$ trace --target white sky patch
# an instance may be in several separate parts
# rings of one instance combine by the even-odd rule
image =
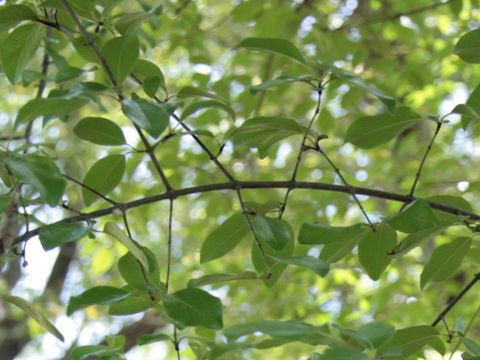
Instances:
[[[279,147],[276,158],[275,159],[273,163],[275,167],[280,168],[284,167],[285,165],[285,161],[287,157],[291,152],[292,150],[292,146],[288,143],[282,143]]]
[[[317,21],[315,17],[311,16],[308,16],[303,19],[299,29],[298,34],[301,37],[305,37],[312,31],[313,27],[313,26]]]
[[[459,191],[463,192],[465,191],[469,188],[470,184],[468,181],[461,181],[457,183],[457,187]]]
[[[401,16],[400,19],[401,25],[405,27],[413,29],[418,30],[418,26],[413,22],[412,21],[408,16]]]
[[[138,139],[138,135],[134,127],[130,126],[122,126],[121,128],[127,143],[131,145],[132,146],[137,143]]]
[[[206,75],[207,75],[211,74],[212,70],[212,68],[210,65],[204,64],[194,64],[192,68],[194,72],[200,73]]]
[[[327,217],[332,218],[337,212],[337,207],[333,204],[328,204],[325,209],[325,214],[326,212]]]
[[[355,178],[359,181],[365,181],[368,177],[368,173],[364,170],[360,170],[355,173]]]
[[[439,115],[443,116],[449,113],[453,110],[455,106],[459,104],[463,104],[467,101],[468,97],[468,91],[464,85],[458,84],[450,96],[443,101],[441,103],[439,107]],[[450,123],[457,123],[460,119],[460,115],[449,115],[447,119]]]

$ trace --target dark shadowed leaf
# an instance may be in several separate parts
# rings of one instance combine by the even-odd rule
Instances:
[[[282,258],[270,255],[269,258],[281,263],[285,264],[294,265],[310,269],[322,277],[326,276],[329,271],[330,267],[328,263],[323,260],[309,255],[292,257],[286,258]]]
[[[83,183],[99,193],[103,195],[107,195],[111,191],[119,184],[123,176],[125,169],[125,157],[122,155],[110,155],[95,162],[88,171],[83,181]],[[86,188],[82,188],[83,202],[88,206],[100,198],[97,195]]]
[[[276,38],[256,38],[255,37],[243,39],[235,48],[243,48],[282,55],[288,57],[297,61],[301,63],[306,64],[305,60],[301,52],[289,41],[284,39]]]
[[[195,288],[189,288],[164,296],[163,303],[168,316],[183,326],[198,326],[213,329],[220,329],[223,327],[222,314],[222,305],[219,299],[202,290]]]
[[[463,60],[468,63],[480,63],[480,29],[475,29],[465,34],[460,38],[455,47],[453,52],[457,55]]]

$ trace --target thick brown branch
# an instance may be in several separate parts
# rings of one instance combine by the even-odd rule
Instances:
[[[214,191],[245,189],[287,189],[291,187],[294,189],[305,189],[334,192],[339,192],[349,194],[364,195],[382,199],[404,202],[409,202],[413,199],[407,195],[403,195],[384,191],[360,187],[311,182],[271,181],[237,181],[237,184],[227,183],[221,183],[202,185],[188,188],[172,190],[161,194],[139,199],[125,203],[120,203],[115,206],[63,219],[61,222],[71,223],[89,220],[109,215],[119,210],[124,211],[141,206],[169,199],[195,194]],[[466,211],[462,209],[432,201],[428,201],[431,207],[441,211],[459,216],[465,217],[471,220],[480,220],[480,215]],[[25,233],[14,240],[14,245],[23,242],[37,235],[41,228],[38,228]]]

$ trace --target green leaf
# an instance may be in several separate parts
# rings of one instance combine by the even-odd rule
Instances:
[[[280,220],[271,218],[261,215],[257,215],[252,219],[252,224],[259,239],[266,244],[276,251],[281,251],[287,244],[290,240],[290,232],[284,222]]]
[[[474,213],[475,211],[471,204],[466,200],[460,196],[442,195],[436,195],[438,196],[427,197],[426,200],[455,207]],[[458,216],[440,211],[436,210],[435,214],[440,223],[444,226],[463,223],[462,218]]]
[[[301,135],[305,133],[305,128],[292,119],[276,117],[257,117],[246,120],[240,127],[233,130],[230,134],[230,138],[237,144],[246,145],[250,147],[258,147],[260,158],[266,157],[272,146],[278,142],[293,135]]]
[[[134,65],[132,72],[135,76],[139,78],[145,82],[149,78],[158,78],[160,81],[160,86],[166,93],[166,87],[163,73],[158,66],[151,62],[146,60],[141,59],[137,59]],[[151,95],[147,93],[149,96]]]
[[[116,187],[120,182],[123,176],[125,169],[125,157],[122,155],[109,155],[95,162],[88,171],[83,181],[84,184],[101,194],[106,195]],[[82,193],[84,204],[88,206],[100,198],[88,189],[82,187]]]
[[[33,20],[38,19],[36,15],[29,7],[22,5],[9,5],[7,6],[2,6],[0,9],[0,31],[5,31],[14,26],[18,23],[25,20]]]
[[[121,128],[115,123],[107,119],[99,117],[87,117],[79,121],[73,130],[73,131],[79,138],[96,144],[105,145],[121,145],[125,144],[125,139]]]
[[[25,24],[14,29],[3,43],[1,54],[1,58],[3,70],[9,81],[13,84],[18,83],[25,68],[35,53],[40,43],[42,36],[42,32],[40,26],[37,24]]]
[[[222,314],[222,305],[219,299],[202,290],[195,288],[189,288],[164,296],[163,303],[168,316],[183,326],[199,326],[212,329],[220,329],[223,327]]]
[[[144,253],[145,258],[142,261],[146,260],[149,265],[143,272],[137,258],[129,251],[118,260],[118,267],[119,271],[124,280],[132,287],[143,290],[147,289],[145,282],[145,276],[147,279],[149,286],[160,286],[159,271],[159,267],[158,262],[154,254],[148,248],[142,247],[141,249]],[[141,257],[140,251],[136,254]]]
[[[385,113],[379,115],[363,117],[356,120],[348,129],[344,141],[349,142],[358,147],[364,149],[369,149],[389,141],[398,135],[416,122],[420,120],[421,116],[407,107],[399,107],[394,115]]]
[[[22,182],[30,184],[39,192],[44,200],[51,206],[57,205],[64,193],[66,185],[66,182],[59,170],[53,161],[45,157],[30,155],[31,156],[21,157],[11,154],[4,160],[12,174]]]
[[[336,241],[332,243],[328,243],[324,245],[319,256],[319,258],[328,262],[329,263],[333,263],[338,261],[352,252],[352,251],[361,239],[370,231],[365,227],[350,238],[345,239]]]
[[[12,304],[22,309],[26,314],[32,318],[45,329],[61,341],[64,342],[64,338],[60,332],[56,328],[35,306],[22,298],[15,296],[4,296],[0,298],[4,301]]]
[[[317,222],[315,223],[304,223],[300,230],[298,238],[299,243],[304,244],[332,244],[340,242],[348,241],[354,238],[365,230],[365,224],[357,224],[345,227],[341,227],[331,226],[327,224]]]
[[[276,38],[256,38],[255,37],[243,39],[235,48],[245,48],[250,50],[254,50],[282,55],[288,57],[301,63],[306,65],[306,62],[301,52],[289,41],[284,39]]]
[[[273,337],[292,340],[299,340],[316,334],[321,332],[319,328],[307,323],[293,320],[283,321],[273,320],[275,321],[261,321],[235,325],[224,330],[223,333],[229,342],[231,342],[242,336],[259,332]]]
[[[84,70],[80,68],[69,66],[65,66],[67,67],[60,68],[58,72],[55,77],[55,82],[58,83],[64,82],[75,78],[83,74]]]
[[[133,99],[126,98],[122,100],[122,111],[127,117],[140,127],[148,132],[153,138],[158,138],[168,125],[170,116],[166,104],[157,104],[137,97]]]
[[[234,121],[235,119],[235,113],[231,107],[225,103],[220,101],[214,100],[205,100],[203,101],[195,102],[187,106],[183,111],[181,115],[181,119],[184,119],[200,110],[209,109],[217,109],[225,111]]]
[[[223,256],[233,250],[248,233],[249,229],[243,214],[235,214],[223,222],[218,228],[208,235],[201,247],[200,256],[200,262],[205,263]]]
[[[467,129],[472,122],[473,119],[473,125],[477,124],[480,120],[480,114],[468,105],[466,104],[458,104],[452,111],[452,113],[454,113],[462,115],[462,124],[464,129]]]
[[[307,268],[313,271],[322,277],[326,276],[329,271],[330,267],[328,263],[321,259],[310,256],[309,255],[292,257],[286,258],[282,258],[274,256],[269,255],[269,258],[281,263],[286,264],[299,266]]]
[[[143,82],[143,87],[144,91],[148,96],[152,98],[155,97],[157,91],[160,86],[162,81],[158,76],[153,76],[155,77],[146,77],[144,81]]]
[[[133,69],[139,53],[139,43],[134,31],[123,36],[113,38],[106,42],[102,49],[102,52],[113,75],[118,85],[120,85],[132,71]]]
[[[360,342],[360,344],[368,348],[373,349],[378,349],[389,341],[394,337],[395,333],[395,329],[392,325],[380,322],[372,322],[362,326],[357,332],[356,340]]]
[[[383,348],[385,353],[389,348],[401,348],[402,353],[400,354],[404,357],[410,356],[420,349],[439,334],[432,326],[426,325],[420,325],[401,329],[396,331],[395,335],[391,341]]]
[[[178,98],[183,99],[183,98],[198,97],[207,98],[215,100],[217,100],[226,104],[228,104],[228,101],[221,97],[213,93],[194,87],[190,86],[186,86],[179,90],[177,94]]]
[[[413,233],[433,227],[437,227],[440,226],[440,222],[435,215],[428,202],[422,199],[417,199],[411,203],[401,212],[393,216],[386,217],[384,221],[397,230],[406,233]]]
[[[70,115],[73,112],[81,108],[89,102],[89,100],[83,97],[78,97],[69,99],[65,98],[36,98],[31,100],[21,107],[16,118],[16,124],[21,124],[26,123],[35,119],[43,115],[44,119],[56,117],[62,117]]]
[[[102,64],[99,58],[92,48],[88,43],[88,41],[82,36],[80,36],[72,40],[72,44],[74,47],[79,56],[80,56],[85,60],[98,64]],[[94,41],[95,45],[99,48],[101,47],[99,42],[98,41],[98,37],[96,37]]]
[[[466,105],[476,113],[480,113],[480,84],[475,87],[475,88],[472,92],[467,100]],[[468,129],[470,124],[472,120],[472,117],[463,115],[461,120],[463,129]],[[475,121],[473,125],[477,124],[476,123]]]
[[[4,212],[7,208],[12,200],[13,199],[9,196],[0,196],[0,214]]]
[[[378,280],[390,262],[392,257],[388,255],[395,247],[397,238],[396,231],[389,226],[381,222],[376,228],[376,232],[370,231],[360,240],[358,247],[358,252],[360,264],[362,265],[372,280]]]
[[[249,90],[252,95],[254,95],[258,93],[266,90],[272,87],[278,86],[284,84],[294,82],[304,82],[310,85],[309,80],[314,79],[309,75],[303,75],[299,77],[293,76],[283,76],[270,80],[264,82],[258,85],[250,86]]]
[[[462,342],[469,351],[475,356],[480,356],[480,345],[475,342],[474,341],[464,337],[460,337],[460,338]]]
[[[138,345],[144,345],[149,344],[160,341],[170,341],[171,339],[168,335],[160,333],[158,334],[152,334],[140,336],[137,341]]]
[[[122,15],[116,20],[114,24],[115,28],[120,34],[125,35],[133,31],[144,22],[153,18],[156,18],[154,14],[143,12],[139,12],[135,13],[127,13]]]
[[[81,294],[77,296],[72,296],[69,301],[67,308],[67,316],[80,309],[93,305],[107,305],[115,303],[123,300],[127,298],[129,294],[127,291],[117,288],[109,286],[97,286],[89,289],[85,291]]]
[[[463,35],[459,40],[454,48],[453,52],[458,56],[464,61],[468,63],[480,63],[480,29],[475,29]]]
[[[65,243],[75,241],[87,235],[91,230],[91,226],[84,226],[79,224],[75,224],[60,222],[42,227],[39,233],[40,241],[44,250],[49,250],[61,245]]]
[[[467,254],[472,242],[471,238],[465,237],[460,237],[447,244],[437,247],[433,252],[429,260],[426,264],[421,274],[420,281],[422,290],[429,281],[437,282],[441,282],[452,276],[460,266],[464,258]]]
[[[245,280],[258,279],[256,273],[248,271],[237,274],[213,274],[202,276],[202,277],[189,280],[187,287],[191,288],[214,284],[237,280]]]
[[[145,292],[144,296],[130,295],[126,298],[120,302],[114,303],[109,306],[108,315],[129,315],[134,314],[145,311],[151,307],[156,303],[150,299],[148,294],[149,293]]]
[[[344,347],[339,347],[335,348],[326,350],[323,354],[314,359],[321,360],[345,360],[349,359],[362,360],[371,360],[371,358],[364,353],[352,348]]]
[[[401,256],[405,254],[422,243],[432,238],[445,229],[445,226],[440,226],[436,227],[432,227],[412,233],[405,237],[401,241],[396,248],[392,251],[392,256]]]
[[[134,257],[140,261],[140,262],[149,273],[151,269],[149,263],[149,262],[145,253],[136,242],[126,235],[115,223],[111,222],[107,222],[104,228],[104,232],[112,236],[122,243],[130,252]]]
[[[459,333],[463,334],[465,333],[467,329],[467,325],[465,319],[461,318],[457,318],[459,319],[456,319],[454,324],[453,331],[459,332]],[[479,356],[480,354],[480,353],[478,354]]]
[[[80,360],[85,359],[91,356],[103,357],[101,359],[105,359],[104,357],[109,357],[117,354],[122,351],[122,347],[117,347],[113,348],[108,346],[100,345],[88,345],[84,346],[80,346],[73,349],[71,353],[72,360]]]

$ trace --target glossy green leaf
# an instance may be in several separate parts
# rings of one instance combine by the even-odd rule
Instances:
[[[181,119],[184,119],[197,112],[198,111],[208,109],[217,109],[225,111],[234,121],[235,119],[235,113],[231,107],[225,103],[220,101],[214,100],[205,100],[203,101],[195,102],[187,106],[183,111],[181,115]]]
[[[106,195],[116,187],[120,182],[123,176],[125,169],[125,157],[122,155],[109,155],[95,162],[88,171],[83,181],[84,184],[101,194]],[[82,188],[82,194],[85,205],[90,205],[100,198],[97,195],[86,188]]]
[[[360,240],[358,247],[358,252],[360,264],[362,265],[372,280],[378,280],[390,262],[392,257],[389,255],[395,247],[397,238],[396,231],[389,226],[381,222],[376,228],[376,232],[370,231]]]
[[[106,60],[109,67],[118,85],[120,85],[132,71],[133,69],[139,53],[139,42],[134,32],[130,32],[120,37],[116,37],[106,42],[101,51]]]
[[[459,208],[464,210],[470,212],[474,213],[475,211],[471,204],[466,200],[460,196],[442,195],[437,195],[426,198],[426,200]],[[463,223],[463,219],[459,216],[447,213],[441,211],[435,210],[435,214],[440,223],[444,226]]]
[[[360,344],[368,348],[373,349],[378,349],[382,346],[388,342],[394,337],[395,333],[395,328],[391,325],[386,323],[380,322],[372,322],[362,326],[357,332],[358,337],[355,339],[360,342]]]
[[[427,201],[421,199],[417,199],[411,203],[401,212],[393,216],[386,217],[384,221],[397,230],[406,233],[413,233],[433,227],[439,227],[440,223]]]
[[[291,235],[289,230],[283,221],[275,219],[261,215],[257,215],[252,219],[252,224],[255,230],[257,235],[261,241],[265,243],[269,246],[276,251],[281,251],[287,244],[290,240],[290,235]]]
[[[283,76],[270,80],[264,82],[258,85],[252,86],[249,89],[250,93],[253,95],[266,90],[272,87],[274,87],[288,83],[297,82],[305,82],[309,85],[309,80],[314,79],[309,75],[304,75],[299,77],[293,76]]]
[[[72,131],[81,139],[97,144],[104,145],[121,145],[125,144],[125,139],[121,128],[115,123],[107,119],[99,117],[87,117],[79,121]]]
[[[245,48],[251,50],[253,50],[282,55],[288,57],[301,63],[306,64],[306,62],[301,52],[289,41],[284,39],[276,38],[256,38],[252,37],[243,39],[235,48]]]
[[[222,312],[222,305],[219,299],[202,290],[195,288],[188,288],[163,297],[163,303],[168,316],[176,322],[186,327],[193,326],[198,326],[211,329],[220,329],[223,327]]]
[[[123,349],[120,347],[113,348],[108,346],[102,345],[88,345],[84,346],[75,347],[71,353],[72,360],[80,360],[85,359],[92,356],[99,357],[103,359],[108,358],[109,360],[111,355],[112,356],[119,353]]]
[[[140,127],[148,132],[153,138],[158,138],[163,131],[165,130],[169,123],[169,112],[166,104],[158,104],[136,97],[138,98],[130,99],[126,98],[122,100],[122,111],[127,117]]]
[[[444,281],[453,275],[460,266],[464,258],[467,254],[472,242],[471,238],[465,237],[460,237],[446,244],[442,245],[434,250],[429,260],[426,264],[421,274],[420,280],[422,290],[429,281],[438,282]]]
[[[149,344],[156,342],[163,341],[170,341],[171,339],[168,335],[160,333],[159,334],[155,334],[143,335],[139,337],[137,341],[139,346],[140,345],[144,345]]]
[[[27,301],[22,298],[15,296],[4,296],[0,298],[6,302],[10,303],[22,309],[28,316],[32,318],[46,330],[56,337],[58,339],[63,342],[64,338],[60,332],[57,329],[34,305]]]
[[[116,29],[120,34],[125,35],[133,31],[144,22],[150,19],[155,18],[154,14],[142,12],[138,12],[136,13],[127,13],[120,16],[118,20],[115,21],[114,25]]]
[[[457,114],[462,115],[462,124],[464,129],[467,129],[473,122],[473,125],[478,123],[480,120],[480,114],[467,104],[458,104],[452,111],[452,113],[456,113]]]
[[[401,355],[404,357],[410,356],[427,344],[430,341],[438,335],[438,332],[432,327],[428,325],[420,325],[401,329],[396,331],[395,335],[391,341],[383,348],[384,354],[390,348],[400,348],[402,352]]]
[[[299,233],[298,240],[300,244],[331,244],[341,242],[348,241],[354,238],[365,230],[365,225],[359,224],[343,227],[331,226],[327,224],[318,222],[314,223],[304,223],[301,228]]]
[[[142,246],[141,251],[143,251],[145,257],[142,261],[147,261],[148,267],[143,270],[140,266],[139,259],[129,251],[118,260],[118,267],[119,271],[124,280],[131,286],[138,289],[147,289],[147,285],[145,282],[145,278],[147,279],[149,288],[156,286],[157,288],[160,284],[159,269],[158,261],[152,251]],[[140,251],[136,254],[142,258]],[[136,249],[134,249],[135,253]]]
[[[94,51],[87,41],[83,36],[79,36],[72,40],[72,44],[74,47],[79,56],[81,56],[83,59],[94,63],[101,64],[101,62],[98,56]],[[99,48],[101,47],[99,43],[97,38],[95,38],[94,42],[97,47]]]
[[[347,347],[339,347],[335,348],[326,350],[323,354],[315,358],[318,360],[345,360],[349,359],[362,360],[373,360],[369,356],[355,349]]]
[[[59,170],[53,161],[45,157],[30,155],[31,156],[21,157],[11,155],[4,160],[6,164],[13,175],[22,182],[30,184],[39,192],[44,200],[51,206],[57,205],[64,193],[66,185],[66,182]]]
[[[369,149],[387,142],[391,140],[412,125],[421,119],[420,115],[414,112],[409,107],[399,107],[394,115],[385,113],[379,115],[362,117],[353,122],[353,124],[349,127],[345,136],[345,141],[349,142],[358,147],[364,149]]]
[[[149,299],[147,291],[144,296],[130,295],[122,301],[111,304],[109,307],[108,313],[111,315],[129,315],[138,313],[143,312],[147,310],[156,303],[150,299]]]
[[[104,232],[112,236],[122,243],[129,251],[144,267],[149,273],[152,270],[149,264],[148,258],[142,248],[133,240],[124,233],[115,223],[111,222],[107,222],[104,228]]]
[[[44,250],[49,250],[68,242],[76,241],[87,235],[91,230],[91,226],[85,226],[78,224],[61,222],[42,227],[39,233],[40,241]]]
[[[246,271],[238,274],[213,274],[202,276],[202,277],[189,280],[187,285],[189,288],[193,287],[197,287],[219,283],[240,280],[249,280],[258,279],[256,273],[250,271]]]
[[[274,256],[269,255],[269,258],[281,263],[290,265],[294,265],[310,269],[319,275],[323,277],[327,275],[329,271],[330,267],[328,263],[323,260],[309,255],[292,257],[286,258],[282,258]]]
[[[248,233],[249,229],[243,214],[235,214],[223,222],[218,228],[208,235],[201,247],[200,256],[200,262],[205,263],[223,256],[233,250]]]
[[[270,336],[284,339],[297,340],[308,337],[320,332],[319,328],[307,323],[293,320],[283,321],[273,320],[275,321],[261,321],[235,325],[224,330],[223,333],[229,342],[231,342],[242,336],[259,332]]]
[[[475,29],[463,35],[459,40],[455,46],[453,52],[458,56],[464,61],[468,63],[480,63],[480,29]]]
[[[74,312],[80,309],[93,305],[107,305],[122,301],[127,298],[129,294],[127,291],[117,288],[109,286],[97,286],[89,289],[85,291],[81,294],[77,296],[72,296],[69,301],[67,308],[67,315],[70,315]]]
[[[182,88],[178,91],[177,95],[180,99],[194,97],[208,98],[213,100],[217,100],[226,104],[228,104],[228,101],[219,96],[215,94],[202,89],[190,86],[187,86]]]
[[[401,256],[405,254],[414,248],[420,245],[424,242],[428,240],[433,238],[445,229],[445,227],[441,226],[431,227],[410,234],[401,240],[401,241],[393,251],[391,256]]]
[[[305,128],[292,119],[276,117],[257,117],[246,120],[240,127],[233,130],[230,134],[230,138],[237,144],[246,145],[250,147],[258,147],[260,158],[263,158],[267,156],[272,146],[278,142],[293,135],[301,135],[305,133]]]
[[[29,20],[35,20],[37,17],[35,13],[28,7],[24,5],[9,5],[0,7],[0,31],[4,31],[14,26],[18,23],[22,21]]]
[[[3,70],[9,81],[13,84],[19,81],[25,68],[35,53],[41,41],[42,33],[38,24],[26,24],[18,27],[11,32],[3,44],[1,54],[1,58]]]
[[[85,106],[89,100],[82,97],[68,99],[66,98],[36,98],[31,100],[21,107],[16,118],[16,124],[22,124],[33,120],[43,115],[44,119],[50,118],[67,116]]]
[[[132,72],[134,75],[144,81],[149,78],[158,78],[160,82],[160,87],[166,91],[166,87],[163,73],[158,66],[151,62],[143,59],[137,59],[134,65]]]

